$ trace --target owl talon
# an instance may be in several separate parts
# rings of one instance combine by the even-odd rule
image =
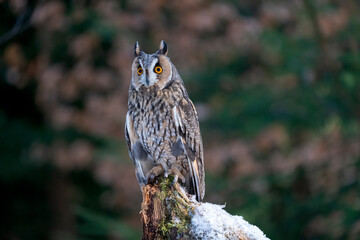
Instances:
[[[171,184],[171,186],[175,186],[174,185],[178,180],[178,176],[176,175],[174,175],[174,179]]]
[[[162,166],[160,165],[153,167],[146,175],[146,179],[147,183],[146,184],[154,183],[155,179],[159,176],[163,175],[164,174],[164,170]]]
[[[180,166],[176,165],[174,167],[174,165],[165,173],[165,177],[167,177],[169,175],[173,175],[174,177],[174,179],[172,183],[172,187],[176,182],[178,182],[179,177],[181,181],[183,183],[185,183],[186,179],[185,178],[182,174],[180,170],[179,171]]]

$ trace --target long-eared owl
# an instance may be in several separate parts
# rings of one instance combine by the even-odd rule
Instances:
[[[203,151],[203,145],[196,110],[188,95],[183,82],[176,68],[167,56],[167,43],[161,41],[159,50],[153,54],[147,54],[141,51],[137,41],[134,48],[135,58],[132,65],[132,79],[129,90],[128,111],[126,116],[125,135],[129,150],[129,154],[135,165],[136,177],[141,187],[161,176],[174,175],[174,182],[178,182],[185,187],[188,193],[196,196],[197,201],[202,201],[205,193]]]

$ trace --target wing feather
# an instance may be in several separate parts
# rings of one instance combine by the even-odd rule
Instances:
[[[188,160],[189,167],[191,179],[191,184],[194,189],[194,193],[199,201],[203,199],[205,192],[204,174],[203,159],[203,147],[197,115],[194,105],[188,97],[184,97],[173,110],[174,117],[175,119],[175,123],[178,127],[180,137],[184,146],[184,151],[187,156]]]
[[[134,161],[134,159],[131,149],[132,149],[131,144],[129,133],[127,128],[127,124],[125,124],[125,137],[127,145],[130,158]]]
[[[127,143],[129,155],[132,160],[133,160],[135,167],[135,171],[137,179],[140,185],[141,186],[145,185],[145,177],[144,173],[143,168],[139,160],[140,159],[135,158],[136,154],[134,154],[134,147],[139,141],[138,135],[136,134],[131,117],[130,118],[129,112],[126,116],[125,133],[125,138]]]

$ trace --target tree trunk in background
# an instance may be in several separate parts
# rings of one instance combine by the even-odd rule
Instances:
[[[75,219],[74,212],[71,206],[71,199],[72,195],[70,182],[66,174],[59,171],[55,170],[52,176],[49,193],[52,213],[52,223],[53,227],[52,227],[50,239],[53,240],[69,239],[75,237]]]

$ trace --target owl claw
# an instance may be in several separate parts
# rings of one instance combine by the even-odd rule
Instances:
[[[178,180],[178,176],[176,175],[174,175],[174,179],[171,184],[171,186],[175,186],[174,185]]]
[[[159,176],[161,176],[164,172],[163,166],[159,165],[154,167],[146,174],[146,178],[145,176],[147,182],[145,183],[147,184],[154,183],[155,179]]]
[[[185,178],[182,174],[177,165],[174,165],[176,166],[172,166],[165,174],[165,177],[168,177],[168,175],[173,175],[174,177],[174,179],[172,183],[172,186],[177,182],[180,177],[181,182],[184,183],[186,182]]]

